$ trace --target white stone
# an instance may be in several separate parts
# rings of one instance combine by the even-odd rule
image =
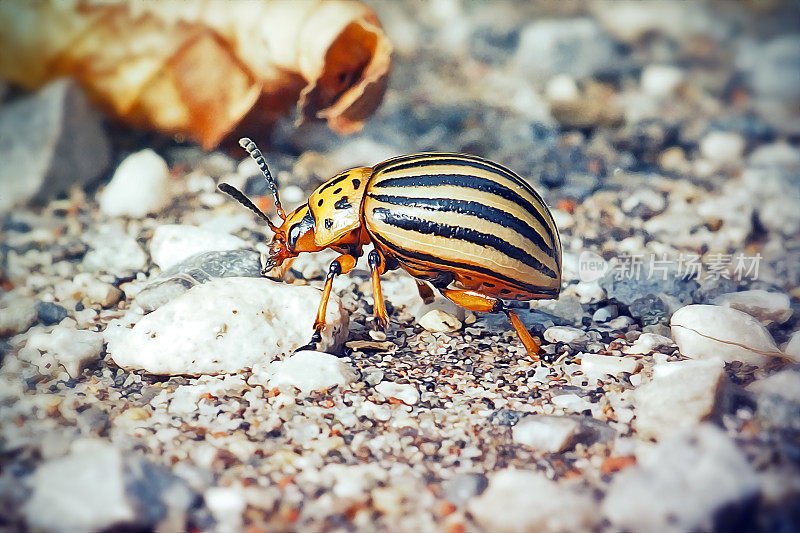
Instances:
[[[791,402],[800,404],[800,371],[790,369],[779,372],[765,378],[760,379],[753,382],[746,387],[748,391],[759,394],[772,394],[777,395]]]
[[[80,301],[84,299],[90,304],[99,304],[104,307],[108,307],[118,302],[122,295],[122,291],[110,284],[101,281],[89,273],[78,273],[71,281],[58,285],[55,292],[59,300],[67,300],[72,299]]]
[[[85,269],[92,272],[103,272],[114,274],[144,270],[147,265],[147,256],[137,242],[135,238],[129,235],[120,227],[114,224],[103,225],[95,231],[86,235],[83,239],[91,248],[84,257],[82,264]]]
[[[488,488],[479,496],[468,501],[468,509],[479,525],[487,531],[498,533],[559,532],[592,530],[600,521],[592,496],[581,492],[571,483],[557,483],[548,479],[544,473],[508,468],[490,475]]]
[[[262,383],[271,388],[294,387],[304,393],[316,391],[325,391],[337,386],[344,387],[357,379],[356,373],[351,366],[332,354],[308,350],[303,350],[293,354],[282,361],[274,361],[263,367],[256,366],[250,383]]]
[[[595,72],[611,66],[617,58],[612,42],[595,21],[587,17],[563,19],[538,19],[528,24],[522,29],[514,61],[516,69],[533,78],[540,79],[563,73],[567,73],[578,79],[589,76]]]
[[[737,133],[718,131],[713,131],[706,135],[700,142],[700,153],[708,160],[717,164],[723,164],[734,163],[741,159],[745,146],[745,140]]]
[[[641,438],[653,438],[659,440],[678,431],[695,425],[712,415],[716,409],[720,388],[725,381],[724,365],[720,360],[683,361],[659,364],[655,366],[652,380],[636,389],[634,395],[634,403],[636,414],[634,427]]]
[[[574,285],[570,285],[569,287],[574,287],[574,292],[579,298],[581,304],[592,303],[598,302],[606,298],[605,290],[601,287],[598,281],[596,280],[589,282],[584,282],[582,281]]]
[[[731,308],[709,305],[688,305],[673,313],[670,323],[673,338],[684,356],[694,359],[718,358],[727,362],[738,361],[756,365],[765,364],[770,358],[782,355],[771,336],[763,326],[753,317],[743,312]]]
[[[463,326],[460,320],[451,314],[439,309],[432,309],[423,315],[418,321],[420,326],[429,331],[438,332],[453,332],[458,330]]]
[[[152,259],[161,269],[165,270],[186,259],[196,254],[211,251],[224,251],[245,248],[248,243],[237,237],[223,232],[187,225],[179,225],[163,225],[156,228],[150,244],[150,251]]]
[[[217,397],[227,394],[238,395],[247,388],[247,385],[242,377],[238,376],[226,376],[222,377],[208,376],[203,376],[197,380],[197,383],[193,385],[182,385],[178,387],[172,395],[169,406],[168,412],[175,415],[184,416],[195,414],[198,409],[198,403],[204,394],[208,394]]]
[[[791,301],[789,295],[781,292],[770,292],[763,290],[748,290],[732,293],[723,294],[711,300],[712,304],[734,308],[744,312],[758,319],[765,325],[769,325],[775,322],[782,323],[792,317]]]
[[[320,298],[320,290],[307,286],[295,286],[260,278],[243,278],[233,277],[217,279],[194,287],[139,320],[131,330],[125,320],[112,321],[104,332],[111,358],[122,368],[142,369],[155,374],[185,374],[190,375],[232,373],[251,368],[255,363],[271,361],[280,355],[289,353],[308,342],[313,332],[312,328]],[[337,296],[331,295],[320,345],[323,349],[334,350],[341,345],[347,333],[348,317]]]
[[[372,463],[349,465],[332,463],[325,466],[322,471],[323,478],[327,478],[333,485],[333,494],[341,498],[354,499],[363,496],[379,481],[387,479],[387,471]]]
[[[569,101],[578,100],[580,96],[580,92],[574,79],[570,76],[566,74],[560,74],[550,79],[547,84],[545,90],[545,94],[548,99],[552,101]]]
[[[167,192],[169,177],[169,170],[165,161],[150,148],[130,155],[124,159],[114,173],[112,179],[99,196],[100,211],[109,216],[127,216],[139,218],[158,211],[168,203],[169,199]]]
[[[794,147],[786,141],[780,141],[773,143],[760,146],[751,153],[748,158],[749,165],[760,167],[780,167],[795,168],[800,167],[800,150]]]
[[[605,379],[607,375],[616,376],[622,372],[633,374],[642,366],[636,358],[585,353],[579,355],[581,361],[580,365],[583,373],[588,379],[592,380]]]
[[[642,205],[654,212],[660,212],[666,207],[666,199],[657,191],[649,189],[642,189],[634,192],[622,200],[621,206],[624,211],[629,213],[638,206]],[[637,246],[629,253],[635,253],[635,251],[643,249],[643,243],[636,242]]]
[[[514,441],[545,453],[557,453],[567,450],[574,442],[574,438],[579,434],[581,427],[579,422],[572,418],[560,416],[531,415],[523,417],[513,428],[512,435]]]
[[[133,521],[135,517],[134,510],[126,499],[122,457],[119,451],[104,441],[94,439],[74,442],[70,455],[48,461],[39,466],[31,478],[33,493],[22,509],[30,528],[53,532],[98,531]]]
[[[72,378],[77,378],[87,364],[100,358],[103,347],[103,334],[96,332],[76,329],[71,325],[63,323],[54,327],[51,332],[36,331],[30,335],[25,346],[19,353],[19,358],[36,365],[42,374],[52,374],[58,369],[58,365],[62,366]]]
[[[794,332],[790,338],[790,339],[784,346],[784,353],[788,356],[792,358],[796,361],[800,361],[800,330]]]
[[[36,301],[30,298],[14,298],[7,293],[0,298],[0,335],[5,336],[11,336],[23,332],[36,322],[38,315],[36,308]]]
[[[401,384],[390,381],[383,381],[376,386],[375,388],[379,393],[388,398],[396,398],[408,405],[416,404],[420,398],[420,394],[416,387],[410,384]]]
[[[626,347],[621,350],[624,354],[648,354],[660,348],[674,344],[671,338],[653,333],[642,333],[631,346]]]
[[[680,68],[668,65],[649,65],[643,71],[641,77],[641,86],[644,93],[656,97],[663,97],[671,95],[678,87],[682,82],[684,78],[684,72]]]
[[[246,501],[243,491],[237,487],[211,487],[206,490],[203,495],[206,505],[218,523],[218,531],[233,531],[240,530],[242,526],[242,516],[246,506]]]
[[[628,43],[633,43],[652,33],[667,36],[676,42],[687,42],[692,35],[702,35],[707,36],[715,34],[714,30],[728,32],[727,25],[721,28],[714,17],[714,12],[701,3],[673,1],[649,2],[610,0],[603,0],[588,4],[589,9],[606,30],[616,37]]]
[[[756,494],[759,487],[758,477],[742,453],[725,433],[710,424],[703,424],[689,432],[679,434],[659,444],[649,453],[640,458],[638,465],[624,470],[616,475],[611,484],[603,504],[604,515],[611,521],[613,530],[679,532],[712,530],[714,514],[726,506],[746,499]]]
[[[593,405],[584,398],[572,393],[562,394],[551,397],[551,401],[552,405],[563,409],[568,412],[580,413],[588,409],[592,409]]]
[[[566,326],[552,326],[554,327],[547,328],[544,333],[544,339],[548,342],[559,342],[567,344],[574,343],[583,343],[588,342],[589,338],[585,331],[580,329]]]

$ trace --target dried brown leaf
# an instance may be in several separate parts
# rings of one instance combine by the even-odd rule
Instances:
[[[218,0],[199,1],[61,2],[55,0],[47,2],[0,2],[0,76],[33,89],[58,76],[72,76],[79,80],[96,102],[126,123],[186,136],[211,149],[248,115],[268,124],[296,105],[301,119],[323,119],[338,133],[356,132],[381,101],[390,65],[391,47],[372,10],[355,1],[299,1],[261,0],[229,2]]]

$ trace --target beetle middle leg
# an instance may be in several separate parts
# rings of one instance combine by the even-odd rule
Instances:
[[[385,261],[382,255],[374,248],[368,255],[368,263],[370,267],[373,288],[374,312],[378,326],[385,331],[389,324],[389,317],[386,309],[381,287],[380,282],[380,275],[384,273],[386,269]]]
[[[515,312],[505,306],[501,300],[484,294],[475,290],[463,289],[442,289],[441,291],[444,296],[459,305],[472,311],[496,313],[501,311],[506,314],[518,336],[525,347],[529,355],[533,360],[538,361],[539,345],[524,325],[521,320]]]
[[[356,265],[356,259],[354,256],[345,254],[333,260],[329,267],[323,291],[322,297],[314,323],[314,332],[310,344],[312,346],[321,341],[321,331],[324,327],[328,301],[331,293],[333,278],[337,275],[349,272]]]

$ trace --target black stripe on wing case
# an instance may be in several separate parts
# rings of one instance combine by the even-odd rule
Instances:
[[[545,252],[552,249],[535,229],[522,220],[502,210],[484,205],[479,202],[440,198],[415,198],[378,194],[369,194],[368,196],[376,200],[393,205],[422,208],[433,211],[450,212],[474,216],[482,219],[511,229],[523,237],[529,240]]]
[[[547,288],[522,282],[496,272],[482,266],[448,260],[428,254],[416,251],[407,250],[393,243],[382,237],[370,232],[371,236],[392,252],[399,258],[405,259],[418,264],[425,268],[429,268],[432,266],[442,266],[446,267],[457,268],[482,274],[489,278],[493,278],[501,281],[509,286],[516,287],[525,292],[537,295],[556,297],[558,290],[554,288]]]
[[[555,238],[549,222],[540,210],[535,207],[532,203],[514,191],[495,181],[486,178],[462,174],[431,174],[418,176],[404,176],[381,179],[372,184],[373,188],[388,189],[402,187],[421,187],[454,186],[467,188],[493,194],[518,205],[533,215],[542,226],[547,230],[550,241],[555,244]],[[543,203],[541,208],[546,209]]]
[[[505,241],[494,235],[483,233],[473,229],[443,224],[394,212],[388,209],[379,207],[373,209],[372,213],[375,219],[397,228],[414,232],[465,241],[481,246],[491,247],[505,255],[521,262],[552,278],[558,277],[555,272],[524,250]]]

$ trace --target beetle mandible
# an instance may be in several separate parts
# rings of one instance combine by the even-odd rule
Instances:
[[[223,182],[218,187],[262,218],[275,234],[262,261],[262,275],[280,266],[283,272],[298,254],[330,248],[341,254],[329,266],[310,344],[319,342],[334,277],[352,270],[367,244],[374,245],[368,256],[375,302],[374,309],[377,324],[385,330],[389,322],[379,278],[387,270],[402,268],[414,277],[421,297],[427,304],[435,298],[431,286],[453,302],[472,311],[506,314],[528,353],[537,360],[539,347],[516,313],[502,301],[557,298],[561,285],[561,244],[557,228],[548,207],[532,187],[513,172],[496,163],[471,155],[451,153],[424,153],[395,157],[372,167],[355,168],[340,173],[318,187],[305,203],[288,214],[282,208],[275,183],[262,154],[252,140],[243,137],[239,143],[257,163],[266,179],[282,224],[278,227],[240,191]]]

